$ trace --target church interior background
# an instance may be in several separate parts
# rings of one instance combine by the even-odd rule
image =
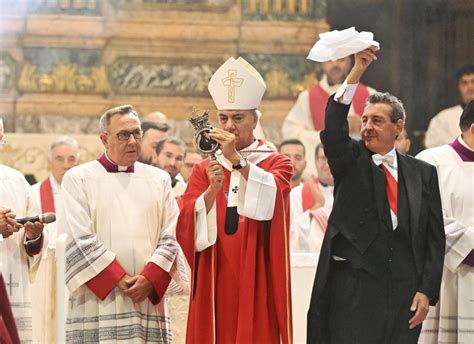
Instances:
[[[192,107],[210,111],[215,116],[214,106],[207,90],[208,81],[215,70],[230,56],[243,56],[261,72],[268,86],[261,106],[262,122],[267,139],[277,144],[281,141],[280,125],[299,93],[316,82],[321,73],[318,65],[305,59],[307,54],[321,32],[354,26],[359,30],[373,31],[382,48],[377,63],[367,73],[365,83],[379,90],[389,91],[402,99],[407,109],[409,134],[414,141],[412,154],[421,149],[423,134],[431,117],[441,109],[459,101],[456,89],[456,70],[463,65],[473,63],[474,49],[474,1],[463,0],[130,0],[0,0],[0,116],[4,120],[7,142],[0,153],[0,162],[42,180],[47,174],[47,150],[52,139],[59,135],[70,134],[77,138],[81,146],[81,158],[83,162],[96,158],[103,151],[98,135],[98,118],[106,109],[122,104],[132,104],[142,116],[155,110],[165,113],[172,121],[177,135],[192,144],[192,127],[188,122]],[[184,334],[175,328],[175,338],[178,343]],[[182,302],[180,313],[185,322],[186,305]]]
[[[172,119],[178,135],[191,144],[192,130],[188,122],[192,107],[213,111],[214,107],[207,90],[207,83],[214,70],[230,56],[243,56],[259,70],[264,77],[268,87],[261,108],[264,114],[262,121],[267,139],[277,144],[281,141],[280,126],[299,92],[316,82],[321,72],[319,66],[305,58],[320,33],[332,29],[343,29],[354,25],[359,30],[373,31],[382,48],[378,63],[368,73],[365,82],[379,90],[388,90],[402,99],[408,111],[408,130],[414,141],[413,154],[420,150],[424,131],[431,117],[439,110],[458,101],[455,77],[457,68],[472,61],[474,47],[472,40],[474,29],[474,2],[467,0],[427,0],[417,1],[395,0],[61,0],[0,0],[0,115],[4,120],[9,142],[0,155],[0,161],[40,180],[47,174],[46,149],[52,138],[60,134],[72,134],[80,141],[83,161],[95,158],[102,149],[97,136],[98,118],[105,109],[121,104],[132,104],[141,115],[160,110]]]

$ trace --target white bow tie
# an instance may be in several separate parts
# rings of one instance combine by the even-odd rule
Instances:
[[[387,155],[373,154],[372,157],[373,160],[376,165],[378,166],[383,163],[384,163],[389,166],[389,167],[394,168],[394,156],[392,155]]]

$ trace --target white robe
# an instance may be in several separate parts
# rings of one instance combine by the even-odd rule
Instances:
[[[179,273],[183,262],[179,257],[179,246],[176,241],[175,234],[178,209],[171,187],[169,175],[160,169],[136,162],[134,173],[108,173],[98,161],[94,161],[73,168],[66,173],[62,184],[64,201],[69,228],[69,233],[73,240],[68,244],[66,254],[66,282],[71,294],[68,310],[67,331],[67,342],[104,341],[134,343],[154,342],[167,343],[171,342],[170,322],[167,312],[166,298],[162,298],[159,304],[154,306],[148,299],[136,305],[116,286],[102,302],[84,283],[96,276],[116,259],[129,275],[139,274],[148,262],[154,263],[170,274],[176,282],[175,286],[183,287],[187,283]]]
[[[320,251],[325,231],[314,217],[310,215],[311,210],[303,211],[302,193],[303,187],[303,183],[290,191],[290,239],[290,249],[292,253],[298,252],[301,253],[319,253]],[[324,186],[319,183],[319,187],[324,197],[325,201],[324,206],[318,209],[322,216],[329,217],[333,206],[333,194],[334,186]]]
[[[460,130],[459,125],[459,120],[462,113],[463,109],[461,105],[457,105],[443,110],[433,117],[430,122],[427,130],[425,136],[425,145],[427,148],[431,148],[451,143],[458,135]]]
[[[0,234],[0,270],[3,276],[8,294],[20,339],[22,343],[32,343],[32,315],[30,289],[30,281],[34,278],[34,274],[39,264],[41,254],[38,254],[33,257],[27,256],[24,246],[25,235],[23,229],[7,238],[3,238]],[[11,208],[18,218],[38,215],[38,209],[31,188],[26,181],[23,175],[18,171],[0,164],[0,206]]]
[[[305,177],[317,176],[317,172],[315,166],[315,148],[320,142],[320,132],[315,131],[310,108],[309,95],[309,90],[304,90],[299,95],[295,103],[284,120],[282,127],[282,135],[283,139],[289,139],[298,138],[305,145],[305,155],[307,163],[307,166],[304,172]],[[330,86],[327,81],[327,76],[324,74],[319,84],[322,89],[330,95],[337,92],[341,85],[342,84],[338,84]],[[369,94],[373,94],[377,91],[372,88],[368,87]],[[350,113],[354,114],[354,110],[351,105]]]
[[[48,238],[48,247],[43,250],[42,260],[32,287],[33,328],[33,338],[36,343],[52,343],[56,341],[56,276],[55,245],[57,236],[66,232],[66,216],[64,208],[61,186],[51,174],[49,177],[52,189],[55,208],[56,220],[55,222],[45,225],[44,230]],[[41,209],[40,187],[42,182],[36,184],[32,187],[37,203]]]
[[[440,294],[440,300],[436,307],[431,307],[427,318],[424,322],[419,343],[456,343],[469,344],[474,343],[474,267],[461,263],[474,247],[474,162],[464,162],[450,146],[445,145],[420,152],[417,157],[436,166],[438,174],[442,203],[446,236],[446,252]]]

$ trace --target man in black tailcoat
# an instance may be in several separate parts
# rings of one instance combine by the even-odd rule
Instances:
[[[397,153],[394,147],[395,140],[404,128],[405,114],[402,103],[395,97],[387,93],[379,93],[369,96],[362,117],[361,142],[351,139],[348,133],[347,116],[355,89],[365,71],[372,61],[376,59],[375,53],[378,48],[372,47],[355,54],[355,63],[345,82],[335,95],[329,99],[325,117],[325,129],[320,136],[335,180],[334,203],[322,248],[316,275],[308,317],[308,343],[373,344],[404,344],[417,343],[423,321],[426,317],[430,305],[435,305],[438,300],[444,257],[445,243],[440,196],[436,169],[432,166],[408,156]]]

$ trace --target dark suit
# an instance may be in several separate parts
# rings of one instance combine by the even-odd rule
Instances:
[[[408,330],[408,320],[414,313],[409,311],[412,300],[417,290],[427,295],[432,306],[438,301],[444,256],[445,238],[436,169],[432,166],[409,156],[397,154],[398,166],[398,227],[393,231],[385,187],[385,173],[373,163],[370,152],[363,142],[350,139],[348,134],[347,115],[350,107],[334,101],[331,96],[326,109],[325,129],[320,135],[335,182],[334,203],[320,255],[308,317],[308,343],[334,343],[349,344],[416,343],[421,325],[414,330]],[[333,260],[332,255],[348,259],[343,262]]]

